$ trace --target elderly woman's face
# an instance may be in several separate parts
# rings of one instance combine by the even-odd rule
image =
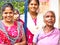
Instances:
[[[55,22],[55,14],[54,16],[51,12],[47,12],[44,16],[44,20],[45,24],[49,26],[53,26]]]

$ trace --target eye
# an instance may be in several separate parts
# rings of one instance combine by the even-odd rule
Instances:
[[[38,4],[33,4],[36,5]]]
[[[32,3],[31,5],[33,5]]]
[[[13,14],[13,12],[10,12],[10,14]]]
[[[4,14],[9,14],[6,12],[4,12]]]
[[[14,14],[16,14],[15,12]]]
[[[47,19],[49,16],[46,16]]]
[[[54,18],[56,16],[50,16]]]

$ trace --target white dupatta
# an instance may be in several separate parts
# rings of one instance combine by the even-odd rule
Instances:
[[[37,16],[37,24],[36,26],[32,19],[29,12],[27,14],[27,27],[30,31],[32,34],[36,34],[42,27],[43,26],[42,22],[43,23],[42,18],[42,16],[40,20],[40,16]],[[20,18],[24,23],[24,17],[25,15],[24,14],[20,16]]]

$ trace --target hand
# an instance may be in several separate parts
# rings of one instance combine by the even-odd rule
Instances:
[[[8,45],[6,44],[0,44],[1,45]]]
[[[20,43],[16,43],[13,45],[22,45]]]
[[[28,45],[32,45],[32,43],[28,43]]]

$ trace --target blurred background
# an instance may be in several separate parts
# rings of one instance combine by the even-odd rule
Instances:
[[[51,10],[55,12],[56,20],[55,25],[54,26],[58,28],[60,28],[60,0],[39,0],[40,4],[39,9],[39,16],[40,14],[44,15],[47,11]]]
[[[58,28],[60,28],[60,0],[39,0],[40,3],[39,10],[38,9],[39,13],[38,15],[40,16],[43,15],[49,10],[51,10],[55,12],[56,16],[56,22],[54,26]],[[5,3],[9,2],[13,4],[14,8],[19,10],[20,14],[23,14],[24,12],[24,4],[25,4],[24,0],[0,0],[0,20],[2,18],[1,15],[1,6]]]
[[[9,3],[7,2],[12,3],[12,4],[16,10],[17,8],[19,12],[21,14],[25,13],[24,12],[24,2],[25,4],[24,0],[0,0],[0,20],[2,18],[1,15],[1,8],[4,3]]]

